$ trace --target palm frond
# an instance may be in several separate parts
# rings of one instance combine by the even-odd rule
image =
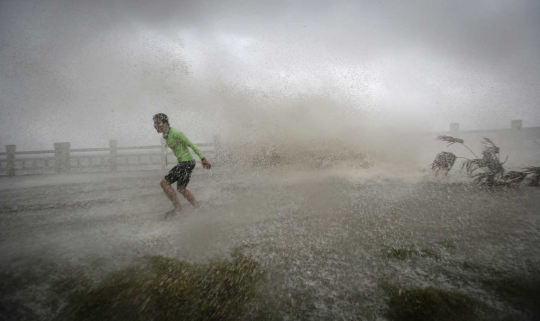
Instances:
[[[540,186],[540,167],[526,167],[525,169],[524,167],[524,172],[528,174],[532,174],[531,180],[530,181],[528,185],[531,186]]]
[[[448,147],[452,145],[453,144],[458,143],[462,145],[470,151],[474,156],[478,158],[478,157],[468,146],[464,144],[464,140],[450,136],[446,135],[439,135],[436,140],[440,140],[449,143],[447,146]]]
[[[493,143],[494,142],[489,139],[490,138],[484,137],[484,139],[481,143],[483,151],[482,152],[482,153],[484,156],[489,155],[493,155],[493,156],[499,153],[500,152],[500,148]]]
[[[465,161],[464,161],[461,166],[461,170],[466,169],[467,174],[470,176],[474,173],[473,172],[482,167],[482,160],[480,159],[469,159]]]
[[[437,141],[438,140],[444,141],[450,144],[447,145],[447,147],[455,143],[457,143],[464,144],[464,140],[457,138],[455,138],[451,136],[443,135],[441,135],[437,137]]]
[[[464,161],[461,168],[466,170],[467,174],[479,184],[486,185],[495,185],[501,183],[505,171],[503,165],[498,158],[499,148],[488,138],[484,137],[482,144],[483,151],[482,152],[483,157]]]
[[[524,172],[531,174],[536,174],[540,175],[540,167],[525,167],[527,168],[523,168]]]
[[[502,178],[502,180],[505,184],[512,185],[518,185],[526,178],[528,174],[524,172],[514,171],[509,171],[509,172],[505,174]]]
[[[503,176],[503,173],[499,172],[485,171],[484,172],[480,172],[475,174],[471,176],[477,184],[491,186],[499,185]]]
[[[438,154],[433,162],[431,167],[432,171],[434,171],[436,176],[440,171],[446,172],[444,173],[446,174],[450,171],[454,164],[456,159],[456,157],[453,153],[447,152],[442,152]]]

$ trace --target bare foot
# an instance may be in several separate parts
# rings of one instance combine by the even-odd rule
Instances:
[[[183,213],[182,209],[173,209],[171,210],[167,212],[166,212],[165,216],[166,218],[171,217],[175,215],[179,215],[183,214]]]

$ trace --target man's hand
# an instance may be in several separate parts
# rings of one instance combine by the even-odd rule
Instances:
[[[205,169],[211,169],[211,165],[212,166],[210,162],[206,159],[204,159],[203,161],[202,159],[202,164]]]

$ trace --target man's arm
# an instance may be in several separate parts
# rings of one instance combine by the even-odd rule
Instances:
[[[203,167],[209,169],[211,168],[211,165],[204,155],[194,143],[188,139],[186,135],[182,132],[178,130],[179,135],[179,139],[180,139],[189,147],[196,153],[201,160]]]

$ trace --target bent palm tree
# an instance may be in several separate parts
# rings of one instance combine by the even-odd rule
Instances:
[[[480,158],[468,147],[464,144],[464,140],[450,136],[442,135],[436,139],[449,143],[448,146],[457,143],[462,145],[470,151],[476,158],[470,159],[463,157],[458,157],[452,153],[448,152],[442,152],[437,155],[431,166],[432,171],[434,171],[436,176],[441,170],[447,175],[453,166],[457,158],[464,158],[465,160],[461,165],[461,170],[466,170],[467,175],[473,179],[476,183],[489,186],[500,185],[519,185],[528,175],[532,175],[529,186],[540,186],[540,167],[528,167],[521,171],[512,171],[505,173],[504,165],[508,157],[502,163],[500,160],[500,148],[495,145],[493,141],[486,137],[484,137],[481,143],[482,151],[482,158]]]

